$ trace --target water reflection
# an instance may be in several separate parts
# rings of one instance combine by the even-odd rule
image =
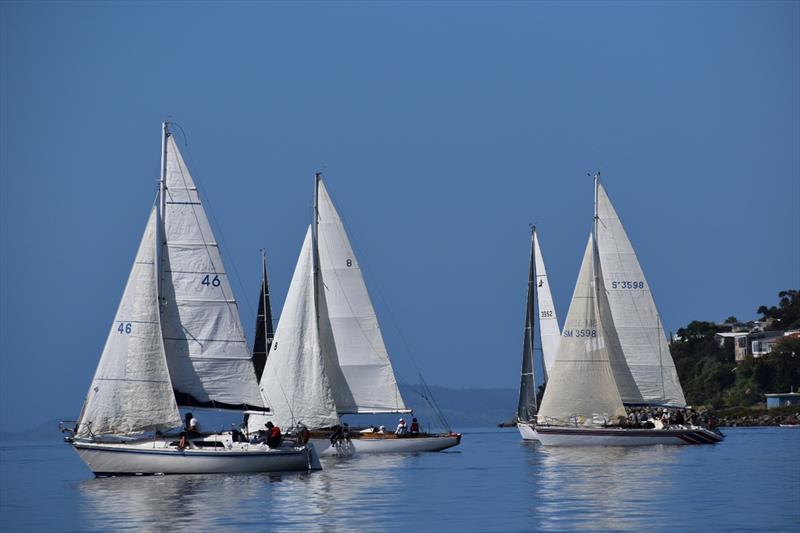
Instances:
[[[362,512],[368,508],[371,515],[390,516],[399,481],[391,472],[414,460],[414,455],[364,455],[347,459],[333,458],[323,460],[324,471],[309,473],[150,476],[90,479],[78,484],[82,505],[82,511],[89,529],[128,528],[145,531],[162,531],[202,523],[202,529],[216,528],[225,531],[258,525],[286,530],[301,529],[348,530],[360,524],[368,526],[370,519]]]
[[[531,505],[530,512],[537,524],[537,529],[645,530],[657,523],[664,523],[665,514],[672,511],[660,504],[659,494],[669,493],[675,480],[669,473],[684,451],[680,447],[668,446],[612,447],[544,447],[537,443],[526,443],[530,453],[528,459],[531,494],[530,499]]]

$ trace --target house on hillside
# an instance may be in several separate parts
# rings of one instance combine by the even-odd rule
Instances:
[[[757,322],[758,326],[749,331],[733,331],[716,333],[715,338],[721,347],[729,346],[733,346],[735,360],[737,363],[748,357],[760,358],[772,352],[776,345],[787,337],[800,336],[800,332],[796,331],[766,331],[762,328],[765,323]]]

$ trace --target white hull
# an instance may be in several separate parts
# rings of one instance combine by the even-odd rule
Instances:
[[[534,424],[523,423],[517,423],[517,427],[523,439],[524,440],[535,441],[539,440]]]
[[[713,444],[721,441],[724,437],[709,430],[701,428],[683,429],[628,429],[537,426],[536,433],[540,442],[546,446],[632,446],[662,444],[667,445]]]
[[[194,474],[303,471],[321,468],[317,454],[312,446],[271,448],[261,445],[226,442],[220,437],[221,447],[193,447],[182,450],[170,445],[176,439],[160,439],[127,443],[104,443],[76,441],[72,443],[75,450],[96,476],[162,474]]]
[[[391,435],[385,438],[367,437],[357,437],[351,439],[352,449],[348,446],[340,447],[331,446],[328,440],[328,448],[319,453],[323,456],[337,456],[367,453],[399,453],[432,452],[441,451],[459,445],[461,438],[461,434],[449,434],[447,435],[434,435],[419,437],[411,437],[397,438]],[[312,439],[311,442],[315,444],[324,439]]]

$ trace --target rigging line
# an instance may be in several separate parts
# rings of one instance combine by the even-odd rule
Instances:
[[[205,188],[203,180],[200,178],[196,169],[194,175],[194,180],[198,190],[198,197],[201,205],[206,204],[208,208],[207,210],[214,222],[214,224],[221,237],[222,245],[230,259],[230,263],[233,268],[234,274],[243,291],[245,303],[247,304],[249,313],[253,314],[253,309],[243,285],[231,253],[227,246],[222,228],[215,216],[211,203],[209,195],[205,194]],[[215,270],[217,269],[212,256],[208,247],[209,246],[201,227],[197,213],[196,207],[192,204],[191,209],[200,230],[200,234],[204,244],[208,258]],[[185,146],[189,161],[193,167],[196,167],[191,151],[185,142]],[[188,191],[187,181],[183,171],[183,168],[179,167],[181,178],[185,187]],[[205,200],[200,199],[200,190],[202,190]],[[229,309],[237,304],[226,303]],[[240,329],[239,333],[246,339],[244,332]],[[224,297],[226,290],[222,287],[220,287]],[[224,270],[224,262],[220,256],[222,263],[222,270]],[[232,294],[230,299],[235,301],[235,298]],[[185,135],[183,140],[187,141]],[[238,317],[238,308],[236,313]],[[233,323],[236,327],[236,322]]]

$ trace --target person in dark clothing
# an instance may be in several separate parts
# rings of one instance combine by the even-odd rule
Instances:
[[[412,418],[412,422],[410,428],[410,434],[415,435],[420,433],[420,429],[419,424],[417,418]]]
[[[276,448],[280,446],[282,439],[282,434],[280,429],[277,425],[276,427],[271,421],[266,423],[267,432],[266,439],[266,444],[271,448]]]

